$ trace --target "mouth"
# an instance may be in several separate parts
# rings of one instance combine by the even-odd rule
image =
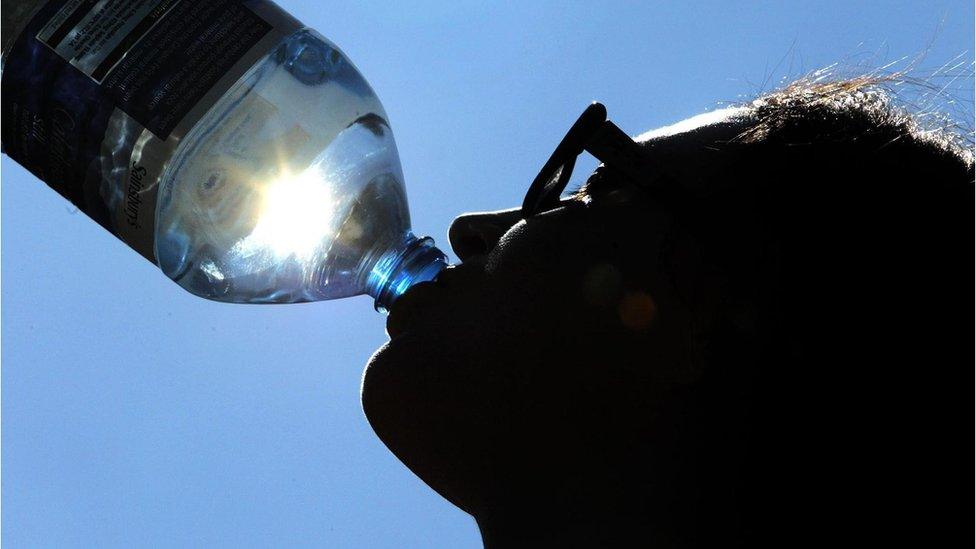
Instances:
[[[391,340],[397,338],[416,326],[431,314],[432,309],[445,298],[449,279],[455,267],[451,266],[445,269],[432,281],[418,283],[410,288],[392,304],[386,322],[386,331]]]

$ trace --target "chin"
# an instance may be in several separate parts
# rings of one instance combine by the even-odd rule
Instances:
[[[377,349],[367,362],[361,385],[361,404],[368,421],[380,439],[396,453],[390,437],[395,436],[398,429],[396,418],[403,412],[405,398],[410,392],[407,386],[410,377],[403,374],[410,367],[397,359],[399,352],[391,340]]]
[[[397,367],[397,356],[402,354],[392,340],[386,342],[375,351],[367,361],[362,380],[361,393],[365,404],[366,399],[383,390],[385,386],[393,382],[392,378],[396,375],[397,370],[401,370],[407,366]]]
[[[406,402],[424,398],[423,393],[428,392],[427,381],[431,376],[430,370],[437,367],[440,361],[434,362],[434,357],[430,356],[430,345],[424,344],[424,338],[414,334],[400,334],[384,344],[376,350],[367,362],[362,381],[361,396],[365,412],[370,422],[374,424],[374,416],[400,412]]]

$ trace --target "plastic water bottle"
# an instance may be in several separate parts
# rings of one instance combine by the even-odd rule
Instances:
[[[366,293],[374,298],[377,309],[384,310],[412,284],[434,278],[447,261],[430,239],[412,235],[397,148],[384,109],[365,79],[338,48],[267,0],[53,0],[21,2],[3,12],[2,139],[4,151],[161,269],[170,278],[195,295],[226,302],[279,303],[332,299]]]

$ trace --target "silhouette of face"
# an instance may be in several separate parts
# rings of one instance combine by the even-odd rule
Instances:
[[[442,495],[472,514],[509,504],[514,497],[528,505],[566,496],[564,486],[572,483],[574,493],[599,492],[623,481],[615,474],[635,444],[646,444],[649,423],[674,397],[675,389],[695,382],[701,371],[693,326],[707,317],[708,285],[699,267],[697,244],[675,224],[668,207],[601,167],[589,178],[587,195],[563,199],[558,207],[523,221],[518,209],[460,215],[450,227],[450,242],[462,264],[445,271],[436,281],[412,288],[394,304],[386,326],[391,340],[370,359],[363,381],[363,407],[376,433],[405,464]],[[695,118],[641,137],[650,140],[673,176],[705,186],[722,171],[701,153],[703,144],[740,131],[728,120],[737,113],[730,110]]]

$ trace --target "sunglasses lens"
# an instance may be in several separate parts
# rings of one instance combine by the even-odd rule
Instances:
[[[533,209],[533,214],[539,213],[557,206],[561,197],[562,193],[567,185],[572,174],[576,161],[576,157],[572,157],[566,162],[558,166],[553,172],[546,182]]]

